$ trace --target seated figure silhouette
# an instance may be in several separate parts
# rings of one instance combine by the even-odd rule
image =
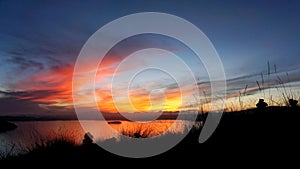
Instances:
[[[259,109],[263,109],[267,107],[268,105],[265,101],[264,103],[264,99],[259,99],[259,101],[256,105],[257,108]]]
[[[83,141],[84,146],[85,145],[92,144],[93,142],[93,136],[90,132],[86,132],[88,133],[85,133]]]
[[[297,106],[298,101],[293,99],[289,99],[289,103],[292,108],[296,108]]]

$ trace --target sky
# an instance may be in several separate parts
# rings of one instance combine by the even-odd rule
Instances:
[[[299,99],[300,73],[299,51],[300,41],[300,1],[169,1],[151,1],[147,2],[133,1],[41,1],[27,0],[23,1],[7,0],[0,0],[0,115],[14,115],[61,116],[74,114],[73,104],[77,104],[89,109],[89,100],[93,98],[91,94],[84,94],[82,103],[73,103],[72,94],[72,78],[75,63],[81,49],[90,36],[103,26],[111,21],[123,16],[140,12],[160,12],[172,14],[183,18],[197,26],[209,39],[214,46],[223,64],[227,80],[227,105],[232,109],[242,109],[254,106],[258,98],[265,98],[270,105],[280,105],[283,100],[282,92],[289,98]],[[118,44],[106,55],[97,72],[96,91],[97,100],[101,111],[114,113],[118,111],[129,112],[146,112],[186,110],[192,106],[182,103],[182,95],[193,96],[191,84],[184,84],[182,92],[172,77],[165,73],[154,70],[146,71],[132,80],[130,87],[131,107],[119,97],[119,111],[114,105],[110,86],[115,70],[121,79],[127,73],[144,66],[164,64],[174,70],[172,72],[184,80],[184,70],[174,66],[174,62],[166,55],[162,56],[145,53],[141,57],[136,56],[136,66],[129,61],[125,67],[118,69],[118,65],[129,55],[136,51],[146,48],[161,48],[172,52],[184,61],[192,71],[196,78],[200,88],[199,92],[205,96],[210,91],[209,79],[202,63],[188,47],[178,41],[168,37],[150,34],[129,37]],[[117,96],[123,96],[126,85],[117,85]],[[87,88],[91,85],[82,82],[80,88]],[[202,99],[203,104],[207,103],[206,99]]]

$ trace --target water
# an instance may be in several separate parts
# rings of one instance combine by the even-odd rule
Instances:
[[[141,123],[124,121],[120,124],[110,124],[112,128],[114,128],[116,132],[113,133],[103,130],[99,132],[99,127],[103,128],[105,121],[97,121],[89,120],[81,121],[84,125],[86,127],[86,131],[83,130],[78,120],[71,121],[19,121],[13,122],[18,125],[17,129],[0,134],[0,153],[5,154],[9,153],[14,154],[24,153],[34,146],[35,143],[39,143],[43,141],[61,137],[68,138],[75,141],[76,144],[81,144],[85,133],[90,132],[94,136],[94,140],[99,141],[114,138],[118,140],[119,134],[117,133],[134,133],[138,129],[149,129],[152,131],[148,134],[151,136],[156,136],[165,132],[169,129],[173,129],[168,132],[175,133],[183,133],[186,128],[187,127],[192,125],[192,123],[188,121],[180,120],[157,120],[152,122],[146,123]]]

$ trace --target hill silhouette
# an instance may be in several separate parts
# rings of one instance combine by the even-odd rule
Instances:
[[[3,132],[4,132],[15,129],[16,128],[18,127],[14,124],[10,122],[4,120],[0,120],[0,133]]]

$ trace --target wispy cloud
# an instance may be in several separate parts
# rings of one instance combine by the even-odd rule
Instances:
[[[18,66],[18,71],[25,71],[27,69],[32,69],[32,68],[37,71],[40,71],[44,69],[44,65],[41,63],[30,59],[26,59],[21,57],[12,57],[8,59],[8,63],[9,62]]]

